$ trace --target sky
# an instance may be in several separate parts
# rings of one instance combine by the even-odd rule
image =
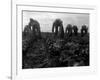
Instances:
[[[65,29],[68,24],[77,25],[77,26],[79,30],[80,33],[81,26],[84,24],[88,26],[86,27],[89,27],[89,14],[75,13],[63,13],[49,12],[33,12],[35,11],[31,12],[27,11],[23,11],[23,31],[26,24],[27,26],[30,20],[30,18],[32,18],[36,20],[40,23],[41,32],[51,32],[52,31],[52,27],[53,23],[56,19],[61,19],[63,21],[63,25],[64,29],[65,31]]]

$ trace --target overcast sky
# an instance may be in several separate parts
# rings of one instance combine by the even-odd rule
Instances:
[[[56,19],[58,18],[62,20],[63,22],[64,31],[66,26],[67,26],[67,24],[77,25],[79,29],[79,32],[81,27],[83,24],[84,24],[88,26],[89,28],[89,14],[82,14],[68,13],[59,13],[45,12],[32,12],[24,11],[23,14],[23,30],[26,24],[27,26],[31,17],[32,18],[36,20],[40,23],[41,31],[44,32],[51,32],[52,31],[52,27],[53,23],[55,20]]]

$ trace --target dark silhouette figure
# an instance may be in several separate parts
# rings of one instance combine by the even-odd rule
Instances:
[[[73,32],[76,37],[78,33],[78,29],[76,25],[74,25],[73,28]]]
[[[22,47],[23,45],[23,56],[26,56],[26,54],[28,50],[32,45],[32,44],[34,41],[35,40],[41,37],[40,29],[40,25],[39,24],[36,20],[30,19],[30,20],[29,24],[25,26],[23,34],[23,39],[22,43],[23,41]]]
[[[31,31],[31,29],[27,24],[24,29],[24,35],[28,35]]]
[[[25,34],[26,33],[28,33],[32,30],[31,29],[27,24],[24,29]]]
[[[34,35],[38,37],[41,37],[40,25],[39,22],[31,18],[30,19],[29,26],[33,34]]]
[[[60,19],[56,19],[53,24],[52,31],[53,32],[55,37],[63,38],[64,36],[64,34],[63,23]],[[54,32],[54,30],[55,30],[55,31]]]
[[[65,32],[65,34],[66,32],[69,37],[72,36],[72,25],[70,24],[68,24],[66,28]]]
[[[88,29],[86,25],[83,25],[81,29],[81,36],[85,36],[83,35],[87,34]]]

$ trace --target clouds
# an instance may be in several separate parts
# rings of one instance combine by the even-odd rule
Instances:
[[[87,24],[85,25],[89,26],[89,15],[87,14],[81,14],[67,13],[58,13],[44,12],[28,12],[24,11],[23,14],[23,30],[26,24],[27,25],[29,23],[29,19],[32,18],[36,20],[40,23],[41,31],[46,32],[51,32],[52,31],[52,27],[53,23],[55,20],[55,19],[60,18],[63,22],[64,30],[65,28],[66,27],[68,23],[69,24],[75,25],[74,24],[78,26],[78,27],[80,31],[80,29],[83,24]]]

